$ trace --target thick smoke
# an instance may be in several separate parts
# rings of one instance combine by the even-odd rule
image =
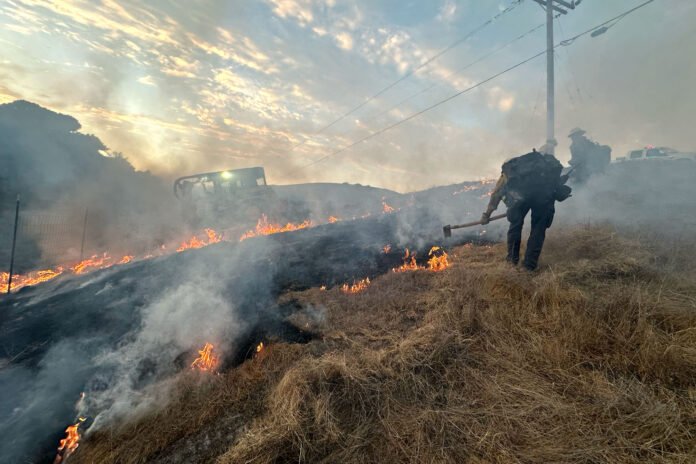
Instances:
[[[47,327],[58,333],[44,341],[49,347],[43,354],[40,347],[27,346],[27,353],[19,353],[0,370],[0,383],[3,393],[0,403],[0,433],[5,438],[0,444],[0,455],[9,462],[44,462],[54,451],[47,441],[56,446],[65,428],[76,414],[72,408],[82,391],[86,394],[80,414],[88,416],[88,431],[111,426],[124,419],[132,419],[167,402],[169,391],[176,381],[178,372],[188,369],[197,352],[207,341],[215,345],[215,352],[224,361],[236,356],[252,330],[272,303],[269,298],[273,274],[261,272],[257,265],[267,263],[273,247],[260,247],[251,240],[242,247],[224,249],[224,260],[217,256],[215,250],[201,250],[203,256],[177,255],[163,260],[137,264],[129,269],[105,271],[94,278],[68,282],[58,290],[54,288],[24,301],[24,306],[35,305],[41,313],[25,322],[28,339],[43,340],[43,336],[30,326]],[[65,310],[45,309],[68,294],[72,295],[75,317],[71,322]],[[21,341],[23,331],[4,324],[8,340]]]
[[[87,396],[89,410],[98,411],[92,427],[96,429],[126,416],[132,418],[166,400],[166,381],[182,368],[182,362],[177,363],[182,353],[193,353],[207,342],[214,344],[216,353],[223,358],[235,348],[234,343],[250,322],[248,315],[243,318],[238,309],[234,305],[234,299],[223,298],[219,278],[204,274],[190,275],[190,280],[170,289],[142,311],[142,326],[132,339],[115,350],[102,353],[93,361],[102,369],[109,372],[108,389]],[[155,382],[155,388],[147,388],[151,382]],[[182,361],[185,365],[192,360],[188,358]]]
[[[70,248],[65,246],[63,260],[79,258],[80,241],[85,211],[88,215],[86,253],[106,251],[130,253],[150,251],[174,236],[179,236],[182,222],[177,206],[168,186],[164,181],[145,172],[137,172],[121,154],[109,154],[106,147],[96,136],[80,133],[80,123],[72,117],[56,113],[24,100],[0,106],[0,159],[4,172],[0,182],[0,213],[3,235],[10,236],[15,195],[22,197],[22,217],[25,225],[36,222],[34,229],[41,230],[43,234],[34,234],[29,230],[20,237],[21,254],[17,262],[20,269],[42,262],[41,256],[31,250],[33,245],[37,245],[46,258],[52,257],[51,243],[67,234],[74,238]],[[0,245],[0,260],[9,261],[9,242]],[[51,216],[50,220],[41,220],[45,216]]]
[[[696,185],[693,181],[696,177],[696,161],[672,161],[646,160],[612,164],[605,174],[592,177],[585,186],[576,186],[574,196],[558,207],[560,224],[598,224],[605,223],[624,228],[658,231],[666,237],[693,233],[696,223],[694,219],[696,212]]]

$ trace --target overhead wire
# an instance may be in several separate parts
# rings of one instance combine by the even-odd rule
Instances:
[[[454,48],[464,42],[483,29],[514,9],[525,0],[514,0],[510,5],[462,37],[454,41],[432,56],[399,78],[369,97],[359,104],[328,124],[315,131],[313,135],[317,135],[322,133],[355,112],[362,108],[370,102],[410,77]],[[290,148],[294,150],[307,143],[310,138],[306,139]]]
[[[506,48],[540,29],[546,25],[542,23],[516,37],[499,47],[467,64],[466,65],[451,72],[442,78],[444,80],[448,79],[453,76],[462,72],[487,59]],[[374,120],[392,111],[400,106],[430,90],[441,85],[442,84],[434,83],[426,87],[400,101],[387,109],[380,112],[369,119]]]
[[[572,80],[578,97],[581,104],[584,100],[584,99],[579,86],[575,73],[574,73],[570,57],[570,54],[566,48],[565,58],[567,65],[567,70],[570,75]],[[565,37],[565,32],[564,32],[562,23],[557,15],[557,25],[558,23],[560,33],[562,38]]]
[[[341,148],[290,172],[293,173],[305,169],[343,152],[361,143],[371,139],[405,123],[454,99],[479,87],[511,71],[518,68],[547,53],[546,48],[528,58],[513,65],[493,75],[447,97],[394,123],[384,127]],[[623,18],[655,1],[656,0],[646,0],[646,1],[632,8],[621,14],[558,43],[553,46],[553,51],[557,48],[571,45],[579,38],[592,33],[594,31],[614,21],[618,18]]]

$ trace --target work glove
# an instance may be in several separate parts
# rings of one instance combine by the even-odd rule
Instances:
[[[481,221],[480,221],[482,225],[487,225],[490,221],[490,217],[491,213],[487,211],[482,214]]]

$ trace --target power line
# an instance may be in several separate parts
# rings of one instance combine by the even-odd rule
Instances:
[[[461,72],[485,60],[504,49],[540,29],[546,25],[542,23],[537,26],[520,35],[489,53],[482,56],[462,67],[446,75],[443,79],[447,79],[452,76]],[[372,120],[376,119],[385,114],[390,112],[396,108],[418,96],[432,89],[441,85],[440,84],[435,83],[409,96],[387,109],[370,118]]]
[[[475,89],[496,78],[525,64],[547,52],[544,50],[531,57],[508,68],[492,76],[450,96],[409,116],[370,134],[338,150],[333,152],[296,170],[304,169],[345,151],[361,143],[377,136],[417,117],[463,94]]]
[[[431,63],[449,51],[467,40],[480,31],[517,7],[524,0],[514,0],[513,3],[464,36],[453,42],[405,74],[401,77],[380,90],[336,119],[321,128],[312,135],[318,135],[336,124],[363,107],[373,100],[413,75],[418,71]],[[292,151],[307,143],[308,139],[306,139],[291,148]]]
[[[576,91],[581,103],[582,103],[584,99],[581,92],[575,73],[573,71],[572,65],[570,57],[570,53],[566,50],[565,57],[568,71],[572,79]],[[557,16],[557,23],[560,29],[561,37],[565,37],[565,32],[564,32],[562,23]]]
[[[292,171],[292,173],[305,169],[343,152],[357,145],[403,124],[425,113],[481,86],[545,54],[548,50],[544,50],[481,81],[469,87],[455,93],[442,100],[441,100],[394,123],[376,131],[342,148]],[[641,4],[621,14],[595,26],[570,38],[560,42],[552,47],[555,49],[562,46],[569,46],[577,39],[590,33],[614,21],[619,18],[623,19],[626,16],[649,4],[656,0],[647,0]]]

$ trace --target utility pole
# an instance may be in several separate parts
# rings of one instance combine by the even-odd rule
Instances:
[[[546,126],[547,140],[547,151],[554,156],[557,143],[555,139],[555,75],[554,52],[554,30],[553,23],[554,19],[553,10],[553,0],[546,0],[547,41],[547,122]]]
[[[546,132],[547,136],[546,149],[549,154],[555,154],[555,147],[557,143],[555,139],[555,75],[554,52],[554,29],[553,25],[554,17],[554,12],[564,15],[568,13],[567,9],[574,10],[576,6],[580,4],[582,0],[575,0],[571,1],[561,0],[533,0],[546,10],[547,32],[547,111]]]

